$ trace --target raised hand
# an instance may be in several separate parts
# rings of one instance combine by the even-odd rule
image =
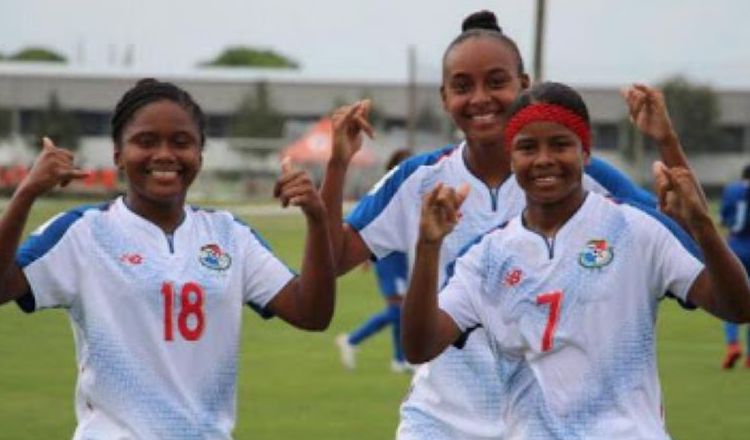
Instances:
[[[19,186],[19,191],[27,192],[34,197],[42,195],[57,186],[58,184],[63,187],[75,179],[81,179],[87,177],[89,173],[75,167],[73,163],[74,159],[73,153],[68,150],[56,147],[52,141],[45,136],[42,140],[43,146],[41,151],[35,160],[33,165],[29,173]]]
[[[659,142],[663,142],[669,139],[676,138],[675,132],[671,122],[662,92],[656,89],[647,86],[643,84],[632,84],[634,85],[622,89],[621,94],[625,100],[628,107],[630,120],[638,130]]]
[[[656,190],[659,201],[660,210],[674,219],[692,232],[712,221],[708,212],[707,207],[697,180],[689,169],[682,167],[667,168],[662,162],[655,162],[653,168]]]
[[[469,185],[465,183],[461,185],[456,189],[444,185],[440,183],[430,192],[424,195],[422,204],[420,224],[420,235],[419,240],[428,243],[440,243],[444,237],[451,232],[460,219],[460,208],[468,195],[470,189]]]
[[[274,196],[280,199],[282,207],[293,206],[298,206],[309,219],[320,220],[324,220],[325,209],[317,190],[309,176],[305,171],[296,169],[292,165],[290,158],[286,157],[282,160],[281,167],[282,172],[275,185],[274,190]]]
[[[332,139],[332,151],[331,160],[339,162],[343,164],[348,165],[354,155],[358,152],[362,145],[363,140],[362,135],[363,132],[372,139],[374,135],[374,131],[371,125],[367,119],[371,106],[371,101],[367,99],[356,102],[355,104],[339,107],[332,115],[333,136]]]

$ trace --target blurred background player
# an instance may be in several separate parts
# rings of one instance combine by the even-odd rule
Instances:
[[[347,334],[337,335],[336,343],[340,351],[341,361],[346,368],[353,370],[356,366],[356,354],[355,347],[387,326],[391,326],[392,334],[393,357],[391,363],[391,371],[399,373],[412,371],[413,369],[404,359],[401,343],[401,309],[402,299],[407,287],[408,261],[406,254],[402,252],[394,252],[384,258],[377,260],[374,265],[379,290],[386,302],[386,308],[373,315],[358,328]],[[386,172],[393,170],[399,163],[408,158],[411,154],[410,150],[402,149],[394,152],[386,163]]]
[[[186,205],[187,192],[202,167],[206,124],[202,109],[185,90],[167,82],[144,78],[124,94],[115,108],[111,122],[114,162],[127,180],[126,194],[100,206],[85,206],[57,215],[34,232],[18,250],[20,238],[32,206],[39,196],[86,175],[74,166],[72,152],[56,147],[47,137],[33,167],[12,196],[0,219],[0,304],[14,300],[27,312],[56,308],[66,309],[74,330],[78,368],[75,402],[78,423],[73,439],[108,439],[181,440],[191,438],[230,440],[235,420],[238,353],[243,305],[248,305],[266,317],[275,315],[299,329],[321,331],[327,327],[334,311],[335,281],[324,207],[308,175],[284,165],[275,191],[283,206],[299,206],[306,218],[307,232],[302,264],[299,276],[278,260],[253,230],[226,211],[203,209]]]
[[[729,246],[738,257],[744,266],[746,271],[750,271],[750,164],[745,166],[742,172],[741,180],[729,183],[724,190],[720,210],[722,224],[728,229],[727,241]],[[724,325],[725,339],[727,346],[725,356],[722,363],[722,368],[731,369],[742,356],[742,352],[739,342],[739,328],[738,324],[726,321]],[[745,367],[750,368],[750,327],[748,327],[746,338]]]

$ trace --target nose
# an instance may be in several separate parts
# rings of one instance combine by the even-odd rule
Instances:
[[[153,157],[154,160],[174,160],[174,154],[171,143],[165,139],[160,142],[154,152]]]
[[[475,88],[473,93],[471,97],[471,103],[484,103],[490,101],[490,94],[487,88],[483,86],[480,86]]]
[[[542,143],[539,147],[537,153],[535,157],[534,164],[537,166],[544,166],[552,164],[554,162],[554,158],[552,152],[552,151],[546,143]]]

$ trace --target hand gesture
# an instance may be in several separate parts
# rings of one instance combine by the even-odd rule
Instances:
[[[642,84],[635,84],[621,90],[621,94],[626,101],[629,111],[629,116],[630,120],[636,127],[640,131],[658,142],[663,142],[671,137],[676,139],[676,136],[665,103],[663,94],[658,90]]]
[[[464,183],[457,189],[445,186],[441,182],[430,192],[426,194],[423,198],[420,223],[420,241],[431,243],[440,243],[444,237],[451,232],[460,219],[461,215],[460,208],[468,195],[470,188],[468,184]]]
[[[310,177],[305,171],[294,169],[288,156],[282,160],[281,167],[282,172],[275,185],[274,190],[274,197],[279,198],[283,208],[290,206],[299,206],[308,219],[320,220],[324,220],[325,210],[321,199]]]
[[[367,119],[371,106],[371,101],[366,99],[357,102],[352,105],[343,106],[337,109],[331,117],[333,130],[331,160],[335,161],[348,165],[354,155],[358,152],[362,145],[362,132],[372,139],[374,135],[373,129]]]
[[[680,167],[667,168],[662,162],[656,161],[653,166],[653,171],[655,179],[656,192],[658,197],[660,210],[674,219],[693,233],[711,219],[697,179],[688,168]]]
[[[19,190],[27,191],[34,197],[40,196],[52,189],[59,184],[61,187],[65,187],[72,179],[81,179],[87,177],[89,173],[75,167],[73,163],[74,157],[73,153],[68,150],[56,147],[52,141],[45,136],[42,140],[43,146],[32,167],[29,173],[19,185]]]

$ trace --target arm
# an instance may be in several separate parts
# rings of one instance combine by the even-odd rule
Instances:
[[[628,107],[630,120],[639,131],[653,139],[657,143],[662,161],[669,167],[680,167],[689,168],[688,162],[671,122],[662,92],[642,84],[633,84],[632,86],[624,88],[621,93],[625,100]]]
[[[659,163],[654,170],[666,182],[661,189],[671,194],[659,196],[660,200],[665,200],[666,205],[659,206],[663,212],[682,221],[695,239],[704,255],[705,267],[688,291],[688,300],[721,319],[739,322],[750,322],[750,285],[743,266],[721,237],[704,204],[694,177],[688,168],[667,168]]]
[[[369,250],[357,231],[342,223],[343,191],[347,169],[352,158],[361,147],[362,143],[362,131],[372,137],[373,131],[366,119],[370,106],[370,102],[366,100],[358,102],[351,106],[344,106],[335,111],[332,117],[333,130],[332,149],[331,157],[327,165],[320,192],[323,202],[328,213],[328,226],[337,274],[345,273],[362,262],[367,260],[370,254]]]
[[[292,170],[287,159],[282,164],[283,173],[275,189],[276,196],[281,200],[283,206],[300,206],[306,219],[307,229],[305,248],[300,275],[287,284],[282,290],[268,305],[270,310],[292,325],[305,330],[323,331],[327,328],[333,316],[335,300],[335,277],[331,246],[326,221],[326,212],[319,195],[307,174],[301,171]]]
[[[456,191],[440,184],[424,197],[420,225],[420,235],[417,243],[415,263],[413,269],[409,288],[405,297],[402,312],[402,339],[405,356],[409,362],[416,363],[426,362],[436,357],[460,336],[461,332],[458,326],[448,314],[439,309],[437,299],[437,285],[440,250],[444,237],[453,229],[459,218],[458,210],[468,194],[468,186],[463,186]]]
[[[679,167],[691,170],[689,163],[676,133],[673,127],[662,92],[642,84],[634,84],[633,86],[625,88],[621,92],[628,106],[630,120],[640,132],[655,140],[659,150],[661,160],[668,168]],[[690,175],[694,180],[703,204],[707,207],[706,196],[691,171]],[[661,192],[658,187],[664,184],[661,179],[657,178],[655,184],[657,188],[657,193]]]
[[[23,180],[14,193],[0,220],[0,304],[17,299],[29,292],[30,288],[27,280],[21,269],[16,264],[14,258],[19,245],[21,236],[27,221],[30,210],[36,198],[60,184],[64,187],[70,180],[86,177],[87,173],[77,169],[73,165],[73,154],[69,151],[57,148],[49,138],[44,138],[42,149],[27,177]]]

